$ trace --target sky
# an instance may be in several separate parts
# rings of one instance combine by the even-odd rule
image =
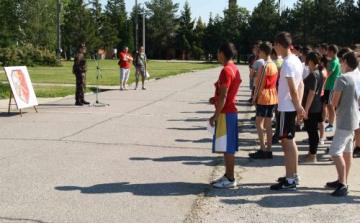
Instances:
[[[212,12],[215,17],[216,14],[220,14],[220,16],[223,16],[223,10],[228,7],[228,0],[188,0],[191,8],[192,14],[192,18],[196,18],[201,17],[203,22],[207,23],[209,19],[210,12]],[[260,0],[237,0],[238,4],[242,7],[246,7],[250,12],[262,1]],[[126,6],[127,11],[130,12],[135,4],[135,0],[125,0]],[[285,7],[292,7],[296,0],[283,0]],[[179,11],[182,10],[186,0],[173,0],[173,3],[179,3]],[[107,0],[101,0],[103,6],[107,4]],[[138,4],[143,3],[147,0],[138,0]]]

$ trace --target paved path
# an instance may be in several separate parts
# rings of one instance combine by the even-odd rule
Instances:
[[[247,66],[241,66],[244,82],[239,90],[240,138],[241,151],[237,156],[236,174],[241,187],[231,190],[220,190],[209,187],[209,182],[223,173],[223,162],[221,157],[210,153],[211,141],[209,134],[205,131],[206,121],[213,112],[213,107],[207,104],[207,100],[213,93],[213,85],[219,73],[219,68],[181,75],[156,81],[149,82],[147,91],[108,91],[100,94],[99,100],[110,104],[110,107],[75,107],[73,98],[58,100],[39,105],[39,115],[31,109],[26,109],[24,116],[20,118],[17,113],[0,113],[0,222],[32,222],[41,223],[64,222],[68,223],[89,222],[243,222],[308,222],[319,221],[346,222],[359,222],[360,218],[359,210],[360,198],[359,159],[355,162],[350,181],[351,195],[345,198],[332,198],[323,187],[324,182],[335,179],[335,168],[325,156],[321,156],[321,162],[315,165],[301,166],[302,183],[298,191],[291,193],[274,193],[267,188],[278,177],[283,175],[282,154],[279,147],[275,147],[275,156],[274,160],[252,161],[246,158],[248,153],[256,148],[255,130],[250,128],[253,123],[247,120],[253,115],[253,107],[248,106],[244,100],[250,96],[246,77]],[[96,95],[88,95],[86,99],[94,103]],[[306,144],[300,147],[302,155],[306,153]],[[298,135],[300,141],[306,136],[302,133]]]

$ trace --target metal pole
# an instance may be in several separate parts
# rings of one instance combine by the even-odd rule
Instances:
[[[135,15],[135,31],[136,29],[135,34],[135,47],[137,51],[138,47],[138,7],[137,0],[135,0],[135,8],[136,6]]]
[[[62,0],[58,0],[57,3],[57,53],[56,51],[57,58],[60,58],[61,56],[61,37],[60,22],[61,24],[60,18],[61,20],[60,16],[62,8],[61,1]]]
[[[144,54],[146,52],[145,49],[145,16],[146,18],[145,9],[145,4],[143,7],[143,42]]]

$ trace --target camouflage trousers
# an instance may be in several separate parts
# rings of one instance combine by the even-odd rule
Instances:
[[[76,75],[75,73],[76,79],[76,92],[75,99],[76,101],[80,101],[84,100],[84,94],[86,87],[86,73],[77,73]]]

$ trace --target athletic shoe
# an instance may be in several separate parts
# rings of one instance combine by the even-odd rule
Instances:
[[[329,125],[325,128],[325,132],[332,132],[333,130],[333,126]]]
[[[256,120],[256,116],[252,117],[251,116],[251,121],[255,121]]]
[[[304,125],[301,130],[304,131],[306,131],[306,127]]]
[[[122,87],[121,86],[120,91],[123,91],[125,89]]]
[[[136,90],[137,90],[137,86],[133,89]]]
[[[81,101],[76,101],[75,105],[78,106],[83,106],[83,103],[79,102]]]
[[[272,190],[296,190],[296,185],[294,181],[292,184],[288,183],[287,179],[285,182],[280,182],[277,184],[271,185],[270,188]]]
[[[226,179],[220,182],[213,184],[213,187],[220,188],[233,188],[237,186],[236,180],[230,181],[227,177]]]
[[[299,160],[300,163],[315,163],[317,162],[317,158],[316,155],[308,154],[306,155]]]
[[[326,187],[331,188],[337,188],[339,185],[339,180],[337,180],[333,182],[328,182],[326,183]]]
[[[345,185],[339,185],[336,189],[331,195],[334,196],[338,196],[336,197],[342,196],[346,196],[348,193],[348,187]]]
[[[282,183],[280,182],[284,183],[288,181],[287,180],[286,177],[281,177],[279,178],[278,178],[277,182]],[[294,177],[295,184],[298,185],[300,184],[300,176],[296,175],[298,176]]]
[[[333,136],[326,137],[327,140],[331,140],[332,141],[333,140]]]
[[[142,90],[146,90],[146,88],[144,87],[142,87]]]
[[[325,143],[325,139],[324,138],[320,138],[319,140],[319,144],[322,145],[326,144]]]
[[[327,148],[325,152],[325,154],[329,154],[329,152],[330,148]]]
[[[247,102],[252,103],[253,99],[254,98],[251,98],[247,100],[249,101]]]
[[[296,132],[300,132],[301,130],[301,126],[300,125],[296,125]]]
[[[124,90],[128,90],[127,87],[124,87]]]
[[[249,156],[250,158],[255,159],[267,159],[268,157],[267,152],[260,149],[261,150],[259,150],[254,153],[250,153]]]
[[[225,174],[224,175],[216,180],[215,180],[210,183],[211,185],[214,184],[227,180],[227,178]]]
[[[355,147],[354,151],[353,152],[353,158],[357,158],[360,157],[360,147]]]
[[[85,105],[89,105],[91,103],[84,100],[81,100],[81,103]]]

